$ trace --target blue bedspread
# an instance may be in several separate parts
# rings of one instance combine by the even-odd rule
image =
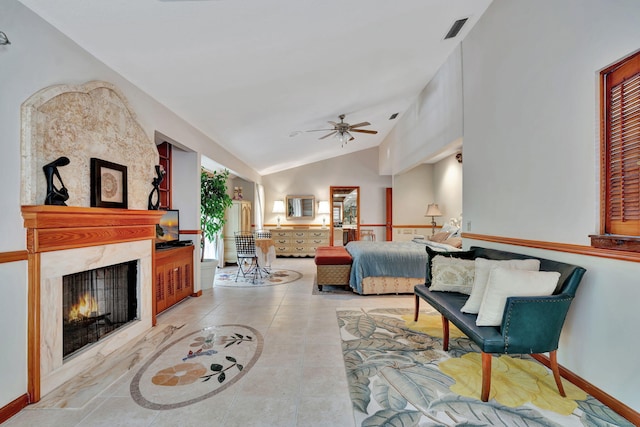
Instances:
[[[353,258],[350,276],[350,287],[362,295],[362,280],[366,277],[406,277],[413,278],[426,276],[427,254],[424,245],[411,242],[394,242],[386,241],[382,242],[368,241],[350,241],[345,248]]]

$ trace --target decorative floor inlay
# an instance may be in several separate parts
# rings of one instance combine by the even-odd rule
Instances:
[[[252,327],[241,325],[218,325],[204,328],[191,333],[167,345],[150,358],[140,369],[131,382],[130,389],[132,397],[139,405],[149,409],[160,410],[179,408],[204,400],[224,390],[235,383],[251,369],[261,355],[264,341],[262,335]]]

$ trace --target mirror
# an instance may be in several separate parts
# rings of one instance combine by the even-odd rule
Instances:
[[[313,219],[315,216],[314,206],[315,206],[315,196],[298,196],[288,195],[286,198],[286,219]]]
[[[356,240],[359,232],[359,205],[359,187],[355,186],[349,187],[332,187],[330,189],[333,211],[332,210],[331,236],[331,244],[334,246],[346,245],[350,240]]]

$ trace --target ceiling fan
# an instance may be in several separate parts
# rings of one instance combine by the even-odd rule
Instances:
[[[329,133],[319,138],[320,139],[324,139],[334,135],[343,145],[352,140],[355,139],[351,134],[353,132],[357,132],[371,134],[376,134],[379,132],[372,130],[356,129],[365,126],[370,126],[370,122],[363,122],[352,125],[348,123],[344,122],[345,114],[339,115],[340,122],[329,121],[327,122],[333,126],[333,129],[324,129],[310,130],[306,132],[315,132],[324,131]]]

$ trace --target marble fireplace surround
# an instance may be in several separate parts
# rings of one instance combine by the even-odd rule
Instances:
[[[42,263],[40,286],[41,303],[40,346],[40,388],[43,396],[81,372],[84,372],[100,364],[105,356],[152,327],[151,290],[150,286],[139,286],[152,278],[152,262],[148,242],[136,241],[42,253],[41,259]],[[129,261],[138,260],[137,277],[137,297],[140,304],[136,320],[128,325],[118,329],[103,339],[80,351],[63,362],[62,281],[63,276]],[[42,307],[50,307],[43,311]]]
[[[100,364],[106,355],[129,342],[150,328],[154,322],[153,260],[155,227],[161,217],[161,212],[146,210],[158,157],[156,146],[139,124],[125,97],[115,86],[107,82],[92,81],[79,85],[57,85],[41,89],[24,102],[21,109],[21,202],[26,234],[28,258],[28,393],[30,403],[38,402],[42,397],[73,377]],[[62,354],[62,276],[136,259],[138,265],[138,313],[137,320],[63,361]],[[90,207],[90,161],[92,157],[127,166],[128,209],[111,209]],[[62,156],[70,158],[70,164],[58,169],[70,196],[66,206],[45,206],[46,180],[41,167]]]

